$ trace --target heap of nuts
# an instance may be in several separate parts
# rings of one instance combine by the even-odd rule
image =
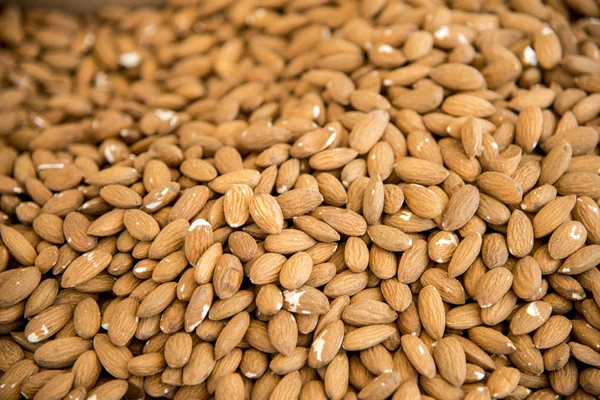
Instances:
[[[165,8],[110,6],[85,15],[5,5],[0,13],[0,399],[72,400],[165,399],[379,400],[596,399],[600,396],[600,18],[600,2],[591,0],[168,0]]]

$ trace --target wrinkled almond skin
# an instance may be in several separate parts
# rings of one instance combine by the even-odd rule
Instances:
[[[283,215],[280,206],[273,198],[273,197],[267,194],[259,194],[254,197],[250,203],[250,214],[255,222],[265,231],[271,234],[277,234],[281,232],[283,225]]]

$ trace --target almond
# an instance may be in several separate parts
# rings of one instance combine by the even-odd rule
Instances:
[[[513,282],[513,276],[511,272],[503,266],[489,271],[478,281],[477,300],[481,308],[486,308],[491,306],[497,302],[510,288]]]
[[[387,325],[370,325],[370,326],[359,328],[346,335],[345,336],[343,342],[343,348],[349,351],[353,351],[366,349],[380,343],[392,335],[397,330]]]
[[[13,256],[24,266],[30,266],[34,263],[37,253],[33,247],[22,234],[15,230],[15,229],[5,225],[2,225],[0,232],[4,243],[10,251]]]
[[[159,225],[153,217],[143,211],[137,210],[129,210],[124,213],[123,220],[124,225],[128,232],[136,239],[144,241],[149,241],[154,239],[160,231]]]
[[[60,368],[73,365],[79,356],[91,348],[91,344],[89,341],[75,337],[68,337],[53,340],[44,344],[35,351],[34,358],[37,364],[46,368]]]
[[[418,303],[419,315],[424,328],[431,337],[438,340],[442,338],[445,328],[445,314],[442,299],[437,289],[433,286],[425,286],[419,294]]]
[[[386,111],[380,110],[375,110],[367,114],[355,125],[350,133],[349,140],[350,147],[355,150],[360,154],[367,153],[374,144],[380,139],[389,120],[389,115]]]
[[[434,350],[434,356],[437,367],[440,374],[444,379],[455,386],[460,387],[464,383],[466,376],[466,359],[465,354],[460,344],[456,339],[451,337],[440,340]]]
[[[511,393],[516,387],[519,382],[521,373],[517,369],[508,367],[502,367],[495,370],[490,377],[487,383],[488,388],[493,397],[503,397]]]
[[[575,196],[566,196],[564,197],[558,197],[547,204],[537,213],[533,220],[534,235],[537,238],[543,237],[551,233],[562,223],[566,220],[575,204]]]
[[[421,374],[424,376],[431,377],[435,376],[436,370],[436,365],[432,356],[422,340],[415,336],[409,335],[403,335],[401,340],[402,348],[413,367]]]
[[[521,210],[514,210],[509,220],[507,230],[507,241],[509,252],[516,257],[524,257],[530,253],[533,247],[534,237],[533,227],[528,217]]]
[[[448,175],[448,171],[443,167],[431,162],[410,157],[407,157],[397,160],[395,169],[398,176],[406,182],[424,185],[436,185],[444,181]]]
[[[14,305],[28,297],[37,287],[41,280],[41,274],[39,269],[35,267],[27,267],[6,271],[2,280],[0,280],[0,307],[6,308]]]
[[[262,229],[271,234],[276,234],[281,233],[283,226],[283,213],[278,203],[268,194],[256,194],[253,198],[249,206],[249,212],[253,219]]]
[[[61,286],[66,287],[73,287],[89,280],[100,273],[108,267],[112,259],[111,253],[101,250],[94,250],[80,256],[69,265],[63,274],[61,282]]]
[[[541,302],[534,301],[518,309],[511,320],[511,324],[510,326],[512,334],[519,335],[529,333],[541,326],[549,317],[551,312],[551,307],[548,303],[540,301]]]

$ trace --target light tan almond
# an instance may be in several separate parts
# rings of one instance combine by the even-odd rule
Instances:
[[[380,139],[389,120],[389,115],[387,111],[379,110],[375,110],[367,114],[355,125],[350,133],[349,140],[350,147],[355,150],[360,154],[367,153],[376,142]]]
[[[433,286],[425,286],[418,295],[418,303],[419,315],[424,328],[431,337],[438,340],[442,338],[445,328],[445,314],[442,299],[437,289]]]
[[[503,267],[499,267],[489,271],[478,281],[477,300],[481,308],[486,308],[491,306],[497,302],[510,288],[513,282],[513,275],[509,270]]]
[[[422,340],[415,336],[411,335],[403,335],[401,340],[402,348],[408,359],[412,365],[418,372],[424,376],[431,377],[435,376],[436,372],[436,364],[429,350],[423,342]]]
[[[382,342],[396,332],[395,328],[385,325],[370,325],[370,326],[359,328],[345,335],[343,342],[343,349],[350,351],[363,350],[369,348]]]
[[[89,280],[96,276],[108,267],[112,259],[111,253],[101,250],[94,250],[80,256],[70,264],[63,274],[61,282],[61,287],[73,287]]]
[[[561,224],[568,218],[575,204],[575,195],[558,197],[547,204],[539,211],[533,219],[534,234],[536,238],[544,237],[550,234]]]
[[[467,373],[466,368],[467,367],[465,354],[459,341],[452,337],[441,339],[434,349],[434,357],[438,371],[445,380],[457,387],[461,387],[466,378]]]
[[[474,186],[466,185],[452,194],[443,214],[442,225],[445,230],[455,230],[464,226],[467,222],[475,213],[479,205],[480,198],[478,190]]]

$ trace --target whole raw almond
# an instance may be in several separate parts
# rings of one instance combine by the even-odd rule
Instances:
[[[49,307],[31,319],[25,328],[25,334],[29,342],[36,343],[44,340],[59,331],[71,318],[73,314],[73,310],[71,306],[67,305],[58,305]]]
[[[99,330],[101,323],[101,315],[99,307],[96,301],[91,298],[87,298],[78,304],[75,308],[73,319],[75,332],[82,338],[91,339]]]
[[[478,70],[470,66],[456,63],[446,63],[436,67],[431,73],[430,77],[439,84],[450,89],[463,91],[476,90],[480,88],[484,85],[484,78]]]
[[[374,144],[380,139],[389,120],[389,115],[386,111],[380,110],[375,110],[365,115],[353,128],[349,137],[349,143],[351,148],[355,150],[360,154],[367,153]]]
[[[81,252],[91,251],[95,247],[97,242],[97,238],[86,233],[90,225],[89,220],[84,215],[77,212],[71,212],[66,215],[63,224],[63,230],[66,241],[74,249]]]
[[[414,242],[412,247],[403,253],[398,266],[398,280],[402,283],[412,283],[419,279],[420,276],[427,266],[429,262],[429,258],[427,250],[427,242],[423,240],[418,240]]]
[[[551,69],[559,62],[562,56],[562,47],[556,33],[549,27],[545,27],[534,35],[534,47],[538,61],[543,68]]]
[[[319,207],[312,213],[316,216],[321,219],[337,231],[342,234],[350,236],[359,236],[365,233],[367,229],[367,225],[366,222],[362,216],[350,210],[327,206],[328,207]]]
[[[542,284],[542,272],[540,267],[535,258],[528,256],[519,260],[513,268],[513,276],[514,276],[512,288],[517,296],[524,299],[528,299],[534,296],[540,288]]]
[[[124,228],[123,220],[126,210],[122,209],[115,209],[101,216],[97,219],[88,227],[87,234],[90,235],[102,237],[110,236],[119,232]]]
[[[433,286],[425,286],[419,294],[418,303],[419,315],[424,328],[431,337],[438,340],[442,338],[445,328],[445,314],[441,297],[437,289]]]
[[[225,219],[227,221],[228,225],[235,228],[244,225],[248,217],[250,204],[253,196],[252,190],[248,185],[234,184],[225,192],[223,207]]]
[[[191,224],[186,219],[179,219],[171,222],[163,228],[153,241],[148,251],[149,258],[160,259],[169,254],[179,249],[179,248],[184,242],[185,236]]]
[[[224,254],[217,259],[213,275],[213,287],[218,297],[222,299],[231,297],[238,291],[241,285],[243,277],[243,268],[241,262],[235,255],[228,254]]]
[[[294,315],[284,310],[279,310],[269,321],[268,329],[269,333],[269,338],[274,347],[282,354],[290,357],[296,345],[298,333],[298,329]]]
[[[282,194],[277,197],[276,200],[279,205],[284,218],[289,218],[308,213],[313,210],[323,202],[323,197],[318,190],[308,189],[293,189]]]
[[[590,269],[594,265],[596,265],[600,257],[600,245],[588,245],[590,246],[585,246],[576,251],[570,256],[567,258],[559,269],[560,272],[566,274],[576,274],[584,272]]]
[[[518,384],[521,375],[518,369],[507,367],[501,367],[494,371],[487,382],[487,386],[493,397],[503,397],[512,392]]]
[[[91,348],[91,344],[89,341],[76,337],[69,337],[65,338],[55,339],[44,344],[35,351],[34,358],[37,364],[46,368],[60,368],[73,365],[80,355]]]
[[[103,271],[110,264],[112,257],[110,253],[102,250],[94,250],[80,256],[70,264],[63,274],[61,282],[61,286],[66,287],[73,287],[89,280]]]
[[[257,194],[252,199],[249,206],[249,212],[253,219],[262,229],[271,234],[276,234],[280,233],[283,227],[283,214],[279,205],[275,199],[268,194]]]
[[[448,276],[453,278],[462,274],[468,269],[475,260],[479,253],[482,245],[482,236],[478,231],[473,234],[470,234],[463,239],[458,245],[453,253],[448,266]]]
[[[399,252],[409,250],[413,244],[411,238],[400,230],[396,228],[389,226],[377,224],[378,225],[373,225],[368,228],[367,232],[372,241],[380,247],[386,250],[394,252]]]
[[[363,214],[367,224],[371,225],[376,223],[379,219],[383,211],[384,205],[384,187],[380,175],[375,175],[374,177],[370,178],[368,183],[365,188],[363,203]]]
[[[509,270],[503,267],[499,267],[489,271],[478,281],[477,300],[481,308],[486,308],[496,303],[510,288],[513,282],[513,275]]]
[[[448,176],[448,170],[445,168],[432,162],[411,157],[407,157],[397,160],[395,170],[397,175],[406,182],[424,185],[436,185],[444,181]]]
[[[116,308],[112,321],[108,328],[108,336],[111,342],[116,346],[126,346],[133,337],[137,329],[139,320],[137,314],[139,303],[134,299],[129,298],[123,300]]]
[[[370,325],[370,326],[358,328],[345,336],[343,342],[343,348],[349,351],[364,350],[382,342],[396,332],[395,328],[385,325]]]
[[[359,272],[363,271],[367,268],[369,259],[369,250],[363,240],[357,237],[351,237],[347,240],[344,252],[344,259],[349,269],[355,272]]]
[[[41,273],[39,269],[35,267],[12,269],[9,274],[5,274],[0,284],[0,307],[5,308],[13,306],[26,298],[36,289],[41,280]]]
[[[160,231],[160,227],[154,218],[150,215],[140,210],[128,210],[123,217],[123,223],[128,232],[136,239],[144,241],[149,241],[154,239]]]
[[[284,300],[283,308],[293,313],[304,314],[316,314],[318,315],[326,313],[329,309],[329,305],[326,297],[323,293],[316,289],[308,286],[304,286],[294,290],[287,290],[283,292]]]
[[[100,191],[100,196],[108,203],[118,208],[136,208],[142,204],[142,199],[140,195],[132,189],[122,185],[106,185]]]
[[[551,233],[561,224],[567,219],[575,204],[576,199],[574,195],[569,196],[558,197],[547,204],[536,214],[532,221],[534,230],[534,234],[536,238],[543,237]]]
[[[513,204],[518,203],[522,200],[523,192],[521,185],[509,176],[498,172],[487,171],[482,174],[478,177],[478,184],[480,189],[484,192],[506,204]]]
[[[461,387],[466,378],[466,356],[460,344],[455,338],[450,337],[440,340],[434,350],[434,357],[439,373],[447,381],[457,387]]]
[[[569,256],[581,248],[584,244],[587,238],[587,232],[582,224],[577,221],[573,221],[569,222],[565,222],[554,231],[550,238],[548,245],[548,250],[551,257],[555,259],[563,259]]]
[[[199,343],[192,348],[192,352],[188,362],[183,369],[183,382],[187,385],[193,385],[201,383],[208,378],[216,363],[214,358],[212,345],[208,343]]]
[[[534,301],[518,309],[511,320],[511,332],[516,335],[520,335],[529,333],[541,326],[550,316],[551,310],[551,305],[542,301]]]
[[[515,141],[524,151],[531,152],[536,146],[540,139],[542,132],[542,122],[543,124],[542,110],[537,106],[531,106],[523,109],[520,113],[517,122],[515,132]]]
[[[396,319],[397,315],[395,311],[390,306],[385,303],[373,300],[366,301],[363,301],[352,304],[345,308],[342,314],[342,318],[345,322],[354,326],[366,326],[374,324],[383,324],[392,322]]]
[[[299,252],[290,257],[282,266],[279,272],[279,281],[284,288],[292,290],[297,289],[305,284],[310,277],[313,267],[313,262],[308,253],[303,252]],[[254,263],[253,268],[254,270]]]
[[[219,335],[215,344],[215,349],[214,356],[217,361],[233,350],[233,348],[239,344],[247,330],[250,322],[250,315],[246,312],[241,312],[232,318],[223,329]]]
[[[436,193],[432,190],[423,186],[414,184],[404,186],[403,191],[406,203],[413,213],[423,218],[435,218],[442,214],[443,209],[443,205],[441,200]]]
[[[498,354],[510,354],[516,351],[516,347],[510,339],[501,333],[490,328],[482,326],[480,326],[469,329],[469,338],[476,344],[486,351],[496,352]]]
[[[528,217],[521,210],[514,210],[508,222],[507,233],[507,243],[509,251],[511,254],[517,257],[524,257],[530,253],[533,247],[534,237],[533,227]]]
[[[431,377],[435,376],[436,372],[436,364],[431,354],[422,340],[415,336],[411,335],[402,335],[401,342],[402,348],[408,359],[412,365],[418,372],[424,376]]]
[[[190,357],[192,349],[192,340],[190,335],[184,332],[178,332],[170,337],[165,344],[165,360],[170,367],[175,368],[179,368],[183,367]]]
[[[3,242],[8,248],[13,256],[24,266],[30,266],[34,264],[37,253],[33,247],[25,237],[13,228],[5,225],[3,225],[0,230]]]
[[[453,193],[448,203],[445,208],[442,219],[442,227],[447,230],[456,230],[462,228],[476,212],[478,208],[480,199],[479,192],[476,187],[470,185],[466,185]]]

